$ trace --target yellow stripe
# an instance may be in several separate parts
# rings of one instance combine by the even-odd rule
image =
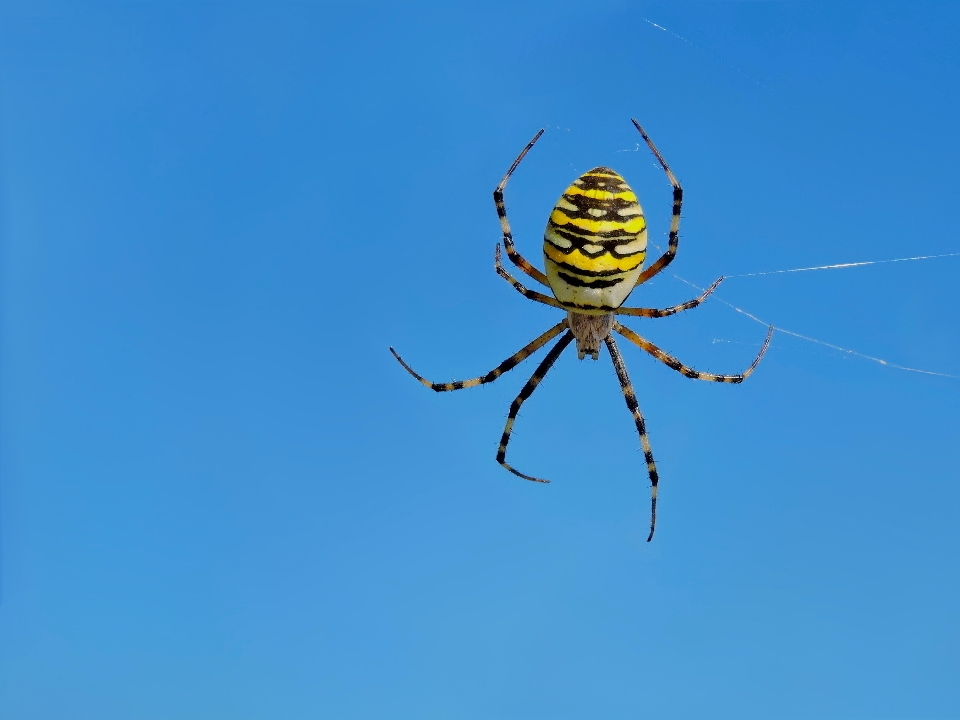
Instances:
[[[606,220],[591,220],[579,218],[570,218],[557,207],[551,214],[550,221],[557,225],[572,225],[581,230],[591,233],[621,231],[635,235],[641,232],[645,227],[645,217],[636,215],[626,222],[621,222]]]
[[[595,258],[588,257],[576,249],[565,255],[548,243],[544,243],[544,252],[547,257],[558,263],[564,263],[583,270],[593,272],[617,270],[623,272],[628,272],[642,265],[645,257],[645,252],[627,258],[619,259],[608,253]]]
[[[564,193],[566,195],[582,195],[586,197],[603,200],[608,199],[619,199],[631,202],[638,202],[637,197],[633,191],[627,191],[615,193],[599,189],[585,189],[572,184]]]

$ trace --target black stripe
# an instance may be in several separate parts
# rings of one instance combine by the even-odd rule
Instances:
[[[585,203],[577,204],[577,209],[573,210],[557,205],[556,209],[569,218],[582,219],[594,221],[603,221],[623,223],[631,222],[638,218],[644,218],[643,213],[635,203],[619,203],[615,205],[611,202],[602,201],[589,204]],[[637,213],[629,215],[621,215],[616,211],[629,207],[637,207]],[[595,211],[602,211],[602,215],[597,215]]]
[[[614,280],[590,280],[582,279],[562,272],[557,275],[568,284],[572,286],[601,289],[615,286],[623,282],[626,278],[622,277]]]
[[[639,204],[635,201],[627,200],[619,198],[597,198],[579,194],[571,194],[565,193],[561,198],[583,211],[590,208],[601,209],[623,209],[636,206],[639,210]]]
[[[620,191],[620,186],[625,184],[623,178],[613,171],[607,168],[595,168],[580,176],[574,183],[577,187],[582,187],[586,189],[600,189],[612,191]]]
[[[560,230],[554,226],[553,228],[556,234],[568,240],[573,244],[569,247],[560,247],[545,235],[544,240],[562,254],[568,255],[576,249],[588,257],[597,258],[608,253],[618,260],[646,254],[646,248],[628,253],[620,253],[615,248],[637,239],[637,236],[632,236],[625,242],[591,242],[587,239]],[[596,252],[589,252],[584,249],[584,244],[591,244],[600,245],[603,249]]]
[[[503,193],[499,190],[495,190],[493,195],[494,195],[495,204],[498,215],[498,217],[502,218],[506,218],[506,210],[505,206]]]
[[[579,228],[573,229],[577,226],[567,224],[559,225],[552,220],[548,220],[546,225],[556,231],[557,235],[571,242],[589,243],[593,245],[600,245],[612,247],[616,245],[623,245],[635,239],[641,233],[633,233],[622,230],[607,230],[603,232],[591,232],[587,230],[580,231],[589,235],[578,233]]]
[[[564,269],[575,273],[585,277],[601,277],[619,275],[625,275],[637,269],[633,268],[626,270],[587,270],[562,262],[557,261],[550,258],[550,262],[554,263],[559,268]]]
[[[568,310],[572,308],[583,310],[601,311],[608,312],[612,312],[618,309],[617,307],[602,305],[592,305],[577,303],[564,302],[563,305]]]
[[[618,245],[629,243],[638,237],[639,233],[632,233],[621,231],[614,231],[595,233],[588,235],[582,235],[569,229],[570,225],[558,225],[549,219],[548,227],[564,238],[575,244],[590,244],[601,245],[608,249]]]
[[[610,254],[617,259],[623,259],[633,257],[637,255],[645,255],[646,251],[646,244],[642,250],[640,250],[624,254],[617,251],[616,248],[620,244],[615,244],[610,250]]]
[[[626,223],[644,216],[639,213],[635,215],[624,216],[619,214],[613,209],[608,208],[601,205],[596,205],[586,209],[571,210],[558,205],[556,208],[568,218],[586,220],[592,221]],[[599,215],[594,212],[589,212],[589,210],[603,210]]]
[[[519,353],[526,349],[526,347],[514,355],[504,361],[498,366],[489,372],[482,379],[482,383],[491,382],[506,372],[512,369],[528,356],[528,355],[518,358]]]

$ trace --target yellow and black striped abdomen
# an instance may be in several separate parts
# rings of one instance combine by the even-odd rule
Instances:
[[[622,304],[635,286],[646,254],[647,235],[645,219],[635,194],[623,178],[610,168],[598,167],[583,174],[563,193],[550,216],[544,233],[544,251],[547,277],[556,298],[571,310],[588,314],[608,313]]]

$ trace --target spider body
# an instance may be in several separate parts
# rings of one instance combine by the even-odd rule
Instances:
[[[549,286],[562,305],[569,310],[589,315],[607,314],[621,306],[636,285],[646,253],[647,241],[646,221],[636,195],[621,176],[609,168],[597,167],[582,175],[563,193],[550,215],[544,234],[543,252]]]
[[[568,311],[567,320],[567,325],[577,344],[578,357],[581,361],[586,355],[590,355],[594,361],[598,359],[601,344],[609,337],[615,322],[615,317],[613,313],[595,314],[589,314],[578,312]]]
[[[580,359],[588,355],[597,360],[601,343],[608,349],[627,407],[635,422],[651,486],[651,515],[648,542],[653,538],[656,522],[658,474],[644,420],[624,362],[613,335],[617,333],[670,368],[689,378],[722,383],[740,383],[754,371],[769,345],[773,330],[772,325],[757,357],[747,369],[736,375],[722,375],[697,371],[673,357],[617,321],[617,316],[661,318],[699,306],[720,284],[721,277],[695,299],[663,309],[621,306],[634,288],[657,274],[672,262],[678,249],[682,188],[643,128],[633,119],[634,124],[666,174],[673,188],[672,217],[667,252],[643,270],[647,241],[646,221],[636,196],[622,177],[606,167],[597,167],[580,176],[563,194],[548,218],[543,245],[546,274],[533,266],[515,249],[503,195],[507,181],[544,131],[539,132],[516,159],[493,193],[508,258],[523,272],[552,291],[554,298],[523,286],[502,266],[499,243],[495,253],[495,270],[526,298],[566,311],[566,317],[487,373],[468,380],[440,383],[429,381],[414,371],[391,347],[392,354],[415,379],[436,392],[458,390],[492,382],[558,337],[511,405],[495,458],[505,469],[526,480],[543,483],[550,481],[521,473],[506,462],[506,452],[516,418],[523,403],[529,398],[564,350],[575,339]]]

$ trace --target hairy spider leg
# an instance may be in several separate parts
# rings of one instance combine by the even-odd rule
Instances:
[[[391,346],[390,351],[405,369],[415,378],[427,387],[437,392],[450,391],[473,387],[493,382],[503,374],[509,371],[549,342],[567,327],[567,321],[563,320],[548,330],[484,375],[467,380],[442,383],[431,382],[414,371],[399,355]]]
[[[518,281],[502,266],[500,252],[500,246],[498,242],[495,251],[495,268],[497,273],[508,282],[522,295],[528,299],[557,308],[565,309],[563,305],[557,300],[541,293],[529,289],[524,286]]]
[[[651,510],[650,531],[646,542],[651,542],[655,530],[658,484],[658,474],[650,443],[648,438],[644,419],[639,407],[633,387],[628,375],[624,361],[612,336],[607,336],[604,341],[611,356],[627,406],[633,417],[639,436],[647,467],[648,475],[651,482]]]
[[[493,193],[494,200],[503,234],[503,243],[510,260],[525,273],[542,284],[549,287],[549,283],[546,275],[531,264],[515,249],[512,233],[504,201],[504,190],[509,179],[520,163],[544,132],[542,128],[521,152],[510,167]]]
[[[680,220],[683,192],[681,186],[652,141],[635,118],[631,120],[657,159],[666,174],[669,181],[673,187],[673,197],[672,216],[669,237],[668,249],[661,257],[640,274],[635,285],[642,284],[657,274],[672,262],[677,252],[679,237]]]
[[[496,459],[505,469],[522,478],[530,481],[549,484],[549,480],[529,476],[516,470],[505,461],[507,447],[512,433],[515,420],[520,409],[525,400],[531,396],[536,388],[567,346],[573,339],[573,334],[568,330],[552,348],[523,387],[518,395],[511,404],[507,419],[498,449]]]
[[[614,311],[614,314],[641,317],[657,318],[669,316],[698,306],[717,288],[724,278],[721,276],[698,297],[694,299],[678,305],[663,309],[643,308],[625,308],[621,307]]]
[[[613,330],[653,356],[664,364],[688,378],[709,381],[738,384],[744,381],[756,368],[769,346],[774,330],[773,326],[768,327],[768,333],[759,353],[750,366],[741,373],[733,375],[724,375],[701,372],[683,364],[679,360],[665,352],[633,331],[616,321],[613,326]]]

